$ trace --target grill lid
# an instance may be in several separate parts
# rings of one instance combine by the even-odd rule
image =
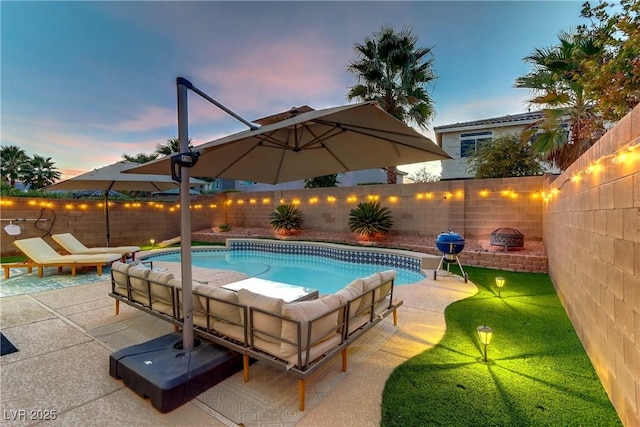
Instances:
[[[445,254],[458,254],[463,250],[465,243],[463,236],[450,230],[448,232],[444,232],[438,235],[436,239],[436,246],[438,250]]]

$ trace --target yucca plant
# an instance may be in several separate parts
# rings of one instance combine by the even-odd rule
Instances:
[[[283,235],[290,235],[295,233],[301,226],[303,222],[302,214],[300,210],[292,204],[281,204],[274,209],[276,210],[270,214],[270,223],[274,230]]]
[[[351,209],[349,216],[349,227],[351,232],[358,234],[364,238],[369,239],[378,235],[386,233],[390,230],[393,224],[392,214],[389,208],[382,206],[377,200],[373,202],[363,202],[358,204],[356,208]]]
[[[227,223],[223,223],[218,226],[219,231],[223,232],[227,232],[231,231],[231,226]]]

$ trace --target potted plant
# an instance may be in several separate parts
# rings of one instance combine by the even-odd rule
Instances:
[[[378,239],[390,230],[393,224],[392,214],[389,208],[383,206],[377,201],[359,203],[356,208],[351,209],[349,216],[349,225],[350,231],[359,235],[362,240],[366,241],[370,241]]]
[[[270,223],[275,231],[284,236],[289,236],[295,234],[302,224],[303,223],[302,214],[300,210],[292,204],[282,204],[277,206],[270,216]]]

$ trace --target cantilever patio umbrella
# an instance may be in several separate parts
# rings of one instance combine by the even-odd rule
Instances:
[[[185,180],[190,175],[204,177],[227,178],[274,184],[336,173],[452,158],[429,139],[386,112],[373,102],[348,105],[316,111],[306,106],[257,120],[265,125],[258,127],[243,119],[195,87],[186,79],[177,77],[178,131],[182,153],[171,157],[165,157],[128,170],[127,173],[146,174],[170,173],[181,181],[181,205],[189,202]],[[247,125],[250,129],[188,149],[188,135],[187,92],[188,88]],[[183,292],[188,295],[192,291],[191,256],[190,238],[181,238],[181,266]],[[184,321],[183,336],[183,348],[190,351],[193,347],[193,318],[191,298],[183,298]],[[191,232],[191,220],[186,209],[181,214],[181,235]]]
[[[48,186],[42,189],[48,191],[71,190],[98,190],[103,192],[105,204],[106,236],[107,246],[110,246],[109,199],[109,193],[115,190],[124,191],[145,191],[152,192],[179,188],[179,183],[172,180],[171,176],[166,173],[157,175],[141,174],[124,174],[122,172],[140,164],[131,162],[121,161],[74,177]],[[204,180],[190,179],[190,186],[195,186],[207,184]]]
[[[237,179],[272,184],[350,171],[436,160],[449,159],[449,155],[432,141],[384,111],[376,103],[367,102],[319,110],[311,110],[307,107],[256,120],[257,123],[270,123],[253,130],[248,130],[197,146],[192,151],[199,153],[199,158],[190,171],[191,176]],[[168,158],[162,158],[132,169],[132,173],[168,173],[171,169]],[[283,116],[284,120],[272,122]]]

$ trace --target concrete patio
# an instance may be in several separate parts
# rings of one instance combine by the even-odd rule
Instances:
[[[106,279],[96,283],[0,299],[0,317],[2,332],[20,351],[0,357],[0,376],[2,425],[100,425],[243,426],[375,426],[380,424],[382,393],[386,379],[396,366],[439,342],[445,332],[444,309],[453,302],[471,296],[477,292],[476,286],[457,277],[439,277],[437,281],[428,278],[416,284],[396,286],[395,294],[405,302],[398,312],[398,329],[388,318],[349,348],[349,372],[341,373],[339,357],[308,381],[307,411],[297,411],[297,385],[294,377],[257,363],[251,366],[251,382],[243,383],[241,373],[234,375],[168,414],[159,413],[148,400],[139,396],[109,375],[109,355],[116,350],[174,332],[170,324],[126,305],[121,305],[120,315],[115,316],[113,299],[108,296],[110,281]],[[193,278],[223,285],[245,277],[239,273],[194,268]],[[177,273],[179,265],[171,263],[157,263]]]

